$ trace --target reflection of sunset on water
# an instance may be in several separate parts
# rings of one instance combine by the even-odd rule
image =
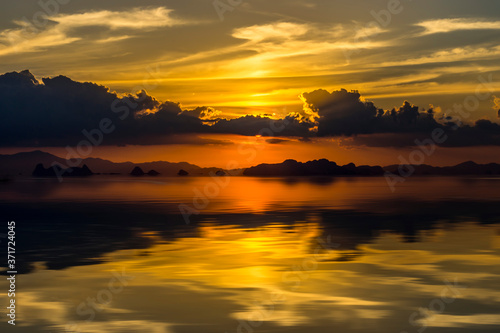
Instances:
[[[20,296],[22,322],[33,324],[45,319],[55,328],[68,321],[76,321],[81,332],[121,332],[120,328],[138,326],[150,328],[152,332],[197,331],[197,325],[211,325],[219,331],[235,331],[241,323],[253,323],[258,320],[263,330],[278,327],[315,329],[319,322],[333,327],[378,332],[405,327],[405,322],[411,313],[440,295],[446,286],[445,281],[459,281],[460,293],[451,305],[445,321],[424,320],[428,326],[465,327],[469,325],[500,324],[500,316],[492,314],[500,297],[496,285],[500,271],[496,268],[500,258],[500,253],[495,245],[499,239],[496,228],[465,224],[449,229],[440,228],[433,232],[423,232],[419,243],[405,243],[393,233],[382,234],[371,242],[359,246],[360,255],[346,261],[340,259],[350,251],[337,244],[331,249],[318,245],[339,235],[325,234],[324,221],[313,215],[309,221],[300,221],[290,224],[272,224],[255,227],[217,224],[216,219],[199,225],[197,236],[165,241],[158,233],[148,232],[141,235],[154,241],[154,245],[144,250],[121,250],[104,256],[102,264],[69,268],[62,271],[48,271],[41,268],[35,273],[23,277],[23,292]],[[123,271],[133,278],[96,316],[97,320],[106,320],[114,323],[98,330],[95,323],[87,323],[75,310],[76,306],[105,286],[114,273]],[[464,317],[459,314],[472,302],[484,305],[484,314]],[[144,319],[129,322],[131,316]],[[59,315],[44,316],[47,311]]]
[[[246,0],[118,1],[27,0],[2,2],[0,14],[0,205],[0,253],[6,262],[0,266],[1,333],[500,333],[500,84],[500,1],[442,0]]]
[[[396,193],[391,191],[384,177],[329,177],[271,178],[237,177],[189,177],[185,178],[161,177],[141,179],[117,176],[113,177],[96,177],[89,179],[66,179],[61,183],[56,181],[40,179],[29,184],[25,182],[8,184],[0,189],[0,198],[7,201],[18,200],[25,202],[69,202],[76,200],[89,203],[115,201],[119,203],[146,204],[155,207],[165,213],[179,213],[178,203],[186,204],[193,208],[201,206],[200,213],[263,213],[275,211],[297,211],[305,208],[324,209],[358,209],[362,211],[391,211],[403,209],[402,202],[409,204],[412,200],[427,202],[437,202],[443,198],[450,200],[461,200],[465,199],[464,192],[478,200],[493,200],[500,199],[500,195],[489,179],[476,178],[430,177],[407,178],[404,183],[398,184]]]

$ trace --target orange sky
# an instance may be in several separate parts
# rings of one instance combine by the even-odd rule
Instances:
[[[498,34],[500,27],[497,2],[482,2],[482,6],[472,6],[464,0],[406,2],[384,22],[379,13],[387,13],[387,0],[332,1],[324,0],[271,1],[244,1],[222,15],[215,10],[210,0],[205,3],[195,0],[165,3],[153,0],[136,1],[71,1],[50,13],[45,13],[47,23],[30,30],[31,17],[45,10],[37,1],[26,2],[21,6],[6,3],[0,15],[0,73],[29,69],[37,78],[63,75],[80,82],[97,82],[120,94],[145,90],[157,100],[178,102],[183,110],[204,106],[213,108],[221,119],[250,115],[267,114],[277,118],[303,111],[303,101],[298,96],[317,89],[359,91],[363,101],[373,101],[376,106],[388,110],[401,105],[405,99],[425,110],[432,106],[441,116],[475,92],[482,79],[491,77],[490,95],[479,103],[468,123],[484,118],[496,122],[500,105],[498,80],[500,76]],[[412,149],[374,148],[352,146],[340,139],[315,139],[313,143],[299,142],[295,137],[278,144],[250,143],[250,147],[261,147],[251,160],[237,151],[241,143],[257,139],[232,135],[195,135],[205,138],[214,138],[227,144],[175,144],[154,146],[94,147],[91,155],[117,161],[131,160],[135,162],[156,160],[187,161],[203,166],[223,166],[227,161],[236,160],[243,166],[266,162],[280,162],[290,157],[302,161],[326,157],[340,163],[375,164],[400,163],[399,156],[407,156]],[[472,159],[479,162],[498,161],[496,149],[480,147],[455,149],[443,148],[424,162],[437,165],[453,164]],[[65,148],[38,148],[61,156],[65,157]],[[33,149],[29,148],[0,148],[3,153]]]
[[[162,160],[172,162],[188,162],[203,167],[215,167],[226,168],[229,163],[236,162],[239,167],[247,167],[263,163],[280,163],[287,159],[293,159],[304,162],[315,159],[326,158],[339,164],[344,165],[352,162],[358,165],[388,165],[401,163],[401,158],[408,160],[410,155],[414,148],[356,147],[344,146],[338,139],[318,139],[314,144],[301,142],[295,138],[285,142],[274,144],[266,143],[264,138],[249,137],[234,135],[204,135],[201,137],[218,140],[223,140],[227,143],[223,145],[208,144],[204,145],[177,144],[150,146],[128,146],[124,147],[108,146],[94,147],[91,157],[97,157],[117,162],[129,161],[138,163]],[[500,158],[497,147],[469,147],[467,148],[437,148],[436,152],[425,159],[423,163],[438,166],[455,165],[472,159],[478,163],[500,162]],[[42,150],[64,158],[68,153],[65,147],[31,147],[19,148],[0,148],[0,154],[11,154],[22,151]]]

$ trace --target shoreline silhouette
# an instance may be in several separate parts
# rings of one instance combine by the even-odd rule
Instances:
[[[382,166],[361,165],[357,166],[353,163],[340,165],[333,161],[323,159],[301,162],[290,159],[280,163],[263,163],[246,168],[230,170],[222,169],[218,167],[202,167],[186,162],[175,162],[159,161],[142,163],[124,162],[118,163],[98,158],[91,158],[81,159],[79,166],[63,168],[69,163],[65,159],[38,150],[30,152],[26,152],[8,155],[0,155],[0,175],[6,178],[17,176],[53,177],[66,176],[84,177],[94,175],[171,176],[240,176],[269,177],[298,177],[325,176],[329,177],[340,176],[362,176],[375,177],[390,174],[404,177],[409,170],[413,176],[500,176],[500,164],[496,163],[480,164],[470,161],[465,162],[452,166],[433,166],[425,164],[417,165],[406,164]],[[142,170],[150,170],[146,172]]]

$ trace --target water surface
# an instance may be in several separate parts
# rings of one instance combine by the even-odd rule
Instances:
[[[23,274],[18,275],[18,332],[393,332],[497,332],[500,327],[500,227],[498,218],[500,197],[497,179],[460,178],[412,178],[391,192],[384,178],[296,179],[232,178],[150,178],[95,177],[87,179],[69,179],[64,181],[21,179],[0,185],[0,206],[6,218],[18,222],[18,256]],[[187,221],[179,212],[179,204],[198,209]],[[0,325],[2,331],[10,329],[3,321]],[[1,281],[0,290],[7,290],[7,284]]]

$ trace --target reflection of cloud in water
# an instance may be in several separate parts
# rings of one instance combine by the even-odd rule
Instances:
[[[472,326],[472,327],[482,325],[493,325],[500,326],[500,314],[491,314],[469,315],[456,316],[452,315],[440,314],[432,314],[432,315],[423,319],[419,320],[419,323],[428,327],[455,328],[463,327]]]
[[[384,233],[359,248],[361,254],[350,261],[335,261],[345,250],[341,248],[321,251],[313,270],[301,268],[302,263],[313,256],[317,237],[325,237],[322,225],[318,221],[291,225],[279,224],[251,227],[239,227],[232,225],[202,224],[196,237],[180,237],[166,242],[156,233],[144,234],[155,244],[147,250],[119,250],[104,256],[102,264],[69,268],[61,271],[39,271],[23,276],[23,291],[18,299],[22,305],[23,325],[49,326],[53,329],[59,329],[69,322],[76,322],[82,332],[197,332],[209,330],[234,332],[242,321],[258,321],[255,331],[272,331],[282,326],[293,332],[365,331],[376,332],[399,331],[409,328],[408,316],[439,296],[445,286],[444,280],[455,281],[466,286],[453,304],[447,306],[447,314],[431,314],[422,324],[439,327],[473,327],[468,332],[479,332],[482,325],[499,325],[498,315],[500,295],[498,291],[500,250],[492,246],[499,240],[494,226],[482,227],[475,224],[463,224],[450,229],[438,229],[436,233],[421,232],[420,242],[404,243],[399,237]],[[86,323],[76,312],[76,306],[105,287],[113,272],[123,269],[135,277],[92,322]],[[482,313],[470,313],[476,308]]]

